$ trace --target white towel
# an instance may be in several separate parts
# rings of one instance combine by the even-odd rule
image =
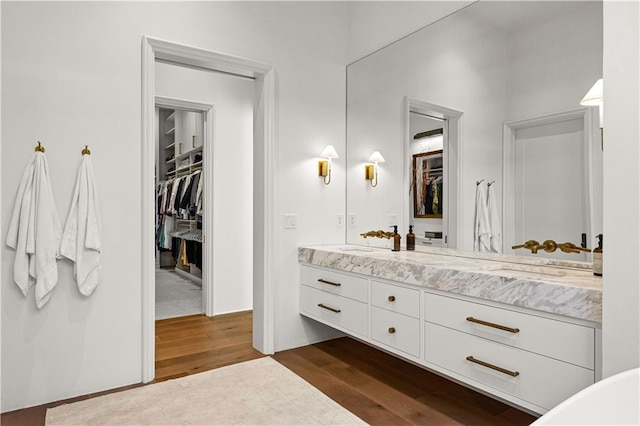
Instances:
[[[100,275],[101,231],[101,221],[99,212],[98,199],[91,159],[90,155],[83,155],[77,178],[71,206],[63,234],[60,250],[61,254],[74,262],[74,274],[79,290],[83,295],[88,296],[93,292],[99,283]]]
[[[61,234],[61,227],[52,192],[47,160],[43,152],[34,152],[22,176],[10,221],[6,244],[17,251],[14,263],[14,280],[26,297],[35,280],[35,294],[36,304],[39,309],[47,303],[58,280],[57,260]]]
[[[497,207],[496,197],[493,185],[488,187],[487,203],[488,207],[488,217],[490,233],[490,251],[496,253],[502,253],[502,242],[501,227],[500,214]]]
[[[474,218],[474,251],[486,252],[490,251],[490,230],[487,207],[486,193],[483,185],[477,183],[476,188],[475,217]]]

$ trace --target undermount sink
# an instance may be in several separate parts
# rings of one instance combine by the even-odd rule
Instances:
[[[371,249],[362,247],[354,246],[343,246],[345,247],[340,247],[339,250],[344,251],[354,251],[365,252],[369,252],[374,251]]]
[[[505,266],[496,269],[492,269],[493,272],[504,272],[516,274],[519,276],[530,277],[550,276],[551,277],[562,277],[567,275],[567,271],[561,269],[557,269],[536,267],[532,267],[522,268]]]

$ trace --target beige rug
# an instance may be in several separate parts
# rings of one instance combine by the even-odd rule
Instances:
[[[49,409],[46,415],[46,425],[238,425],[348,425],[365,423],[288,369],[269,357],[258,359],[189,376],[90,399]]]

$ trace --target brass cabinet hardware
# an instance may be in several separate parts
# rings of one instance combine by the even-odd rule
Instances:
[[[392,334],[396,332],[396,329],[393,327],[389,327],[388,329],[388,333]]]
[[[36,152],[40,152],[44,153],[45,152],[45,148],[42,145],[40,141],[37,141],[38,145],[35,147],[34,151]]]
[[[474,317],[467,317],[466,319],[467,321],[475,323],[494,328],[506,331],[513,333],[518,333],[520,330],[517,328],[513,328],[493,323],[473,318]]]
[[[523,244],[517,245],[512,246],[512,249],[517,249],[524,248],[531,249],[531,248],[539,245],[539,243],[535,240],[529,240]]]
[[[341,283],[336,283],[322,279],[320,279],[316,280],[321,283],[332,285],[337,287],[341,286]]]
[[[325,305],[321,303],[320,302],[317,306],[321,307],[322,308],[336,313],[340,313],[342,311],[339,309],[333,308]]]
[[[517,371],[511,371],[495,365],[476,359],[472,356],[468,356],[467,355],[466,360],[500,372],[504,374],[506,374],[513,377],[517,377],[520,373]]]
[[[391,295],[392,296],[388,296],[388,301],[390,302],[394,302],[396,300],[395,296]]]

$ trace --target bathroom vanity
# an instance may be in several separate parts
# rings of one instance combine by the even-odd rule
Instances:
[[[300,276],[300,313],[395,355],[487,394],[541,415],[570,396],[601,378],[601,280],[585,268],[560,267],[549,259],[533,260],[527,264],[510,262],[509,258],[434,248],[426,252],[392,252],[388,250],[355,246],[315,246],[299,248]]]

